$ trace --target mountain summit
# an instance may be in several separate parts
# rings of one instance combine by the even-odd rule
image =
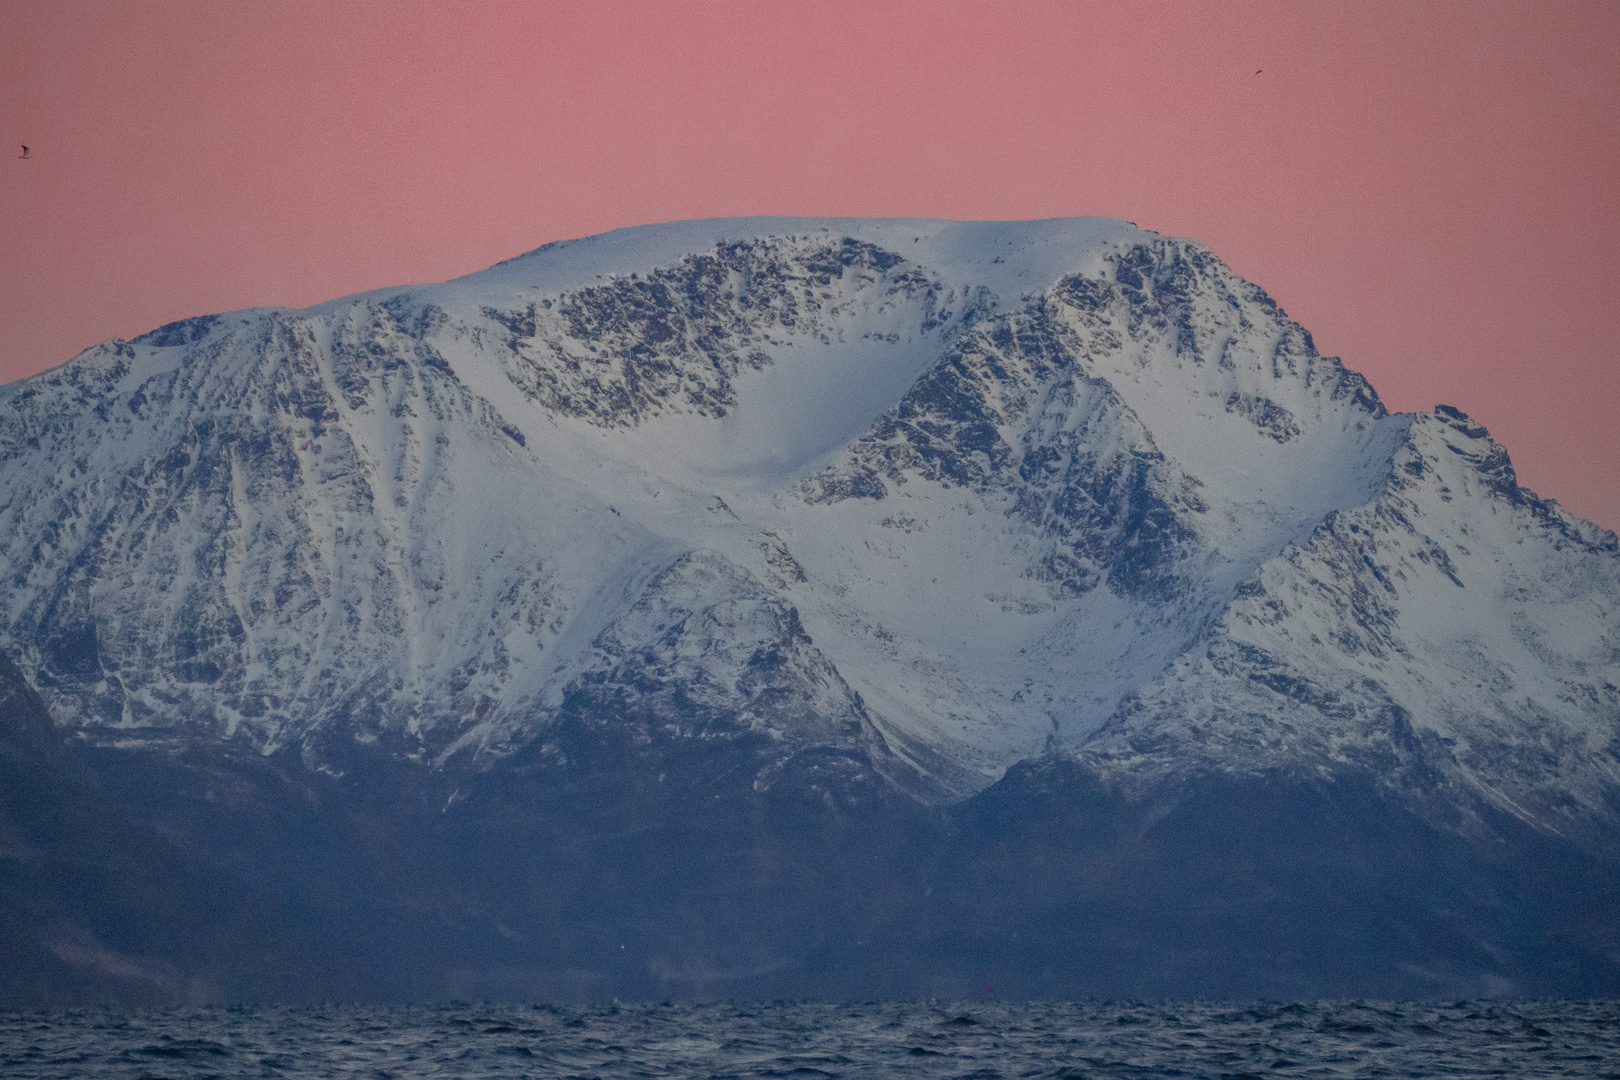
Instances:
[[[1458,409],[1391,415],[1369,385],[1203,247],[1102,218],[1009,223],[764,218],[650,225],[553,245],[443,285],[386,289],[301,310],[257,309],[178,322],[0,390],[0,647],[14,668],[19,747],[54,734],[96,794],[155,846],[191,829],[181,877],[244,858],[298,863],[309,845],[383,850],[349,832],[365,814],[432,823],[386,841],[480,864],[461,876],[516,896],[436,901],[440,931],[501,903],[521,985],[608,989],[861,987],[911,993],[1004,961],[1031,992],[1620,986],[1614,923],[1546,914],[1545,898],[1489,851],[1522,847],[1583,911],[1606,912],[1620,806],[1620,553],[1615,537],[1518,487],[1506,451]],[[1290,983],[1254,982],[1273,962],[1218,930],[1188,959],[1188,856],[1256,903],[1293,896],[1269,917],[1299,929],[1355,859],[1404,865],[1425,852],[1463,860],[1451,885],[1382,883],[1360,916],[1366,930],[1438,918],[1468,943],[1358,944],[1338,983],[1295,953]],[[115,954],[102,916],[37,901],[41,987]],[[1117,931],[1121,859],[1143,859],[1131,881],[1165,903],[1164,927],[1106,960],[1049,961]],[[643,951],[628,969],[548,953],[608,894]],[[1289,849],[1289,818],[1330,830],[1351,860],[1320,881],[1286,859],[1264,873],[1242,860]],[[326,808],[250,857],[197,821],[221,809],[258,829],[306,802]],[[727,880],[774,898],[741,957],[720,944]],[[989,869],[1008,857],[1050,865],[1013,896]],[[493,835],[539,845],[531,863],[482,864]],[[393,889],[437,894],[437,872],[394,864]],[[634,879],[659,900],[657,919],[607,886]],[[149,942],[154,972],[171,991],[185,965]],[[1248,849],[1190,838],[1229,818]],[[296,922],[259,880],[244,876],[243,895]],[[63,886],[43,869],[13,888],[42,899]],[[69,776],[17,749],[18,777]],[[833,882],[806,869],[811,850],[846,868]],[[556,895],[524,876],[544,866],[569,879]],[[541,911],[552,928],[536,938],[506,923]],[[755,861],[712,867],[721,838]],[[422,971],[472,963],[448,943]],[[1456,915],[1466,881],[1496,897]],[[1176,957],[1131,977],[1147,947]],[[137,773],[180,796],[126,791]],[[646,929],[661,918],[698,927],[684,935]]]

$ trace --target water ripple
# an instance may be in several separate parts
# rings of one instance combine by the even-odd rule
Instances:
[[[0,1012],[0,1075],[17,1080],[117,1077],[395,1078],[444,1077],[714,1078],[819,1077],[1083,1078],[1406,1077],[1620,1077],[1620,1001],[1466,1002],[1444,1005],[1367,1002],[1266,1004],[1022,1003],[818,1003],[560,1006],[363,1006],[200,1008],[147,1012],[78,1009]]]

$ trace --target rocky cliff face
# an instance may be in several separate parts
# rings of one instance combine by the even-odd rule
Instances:
[[[503,819],[498,792],[559,807],[542,831],[695,805],[815,806],[750,833],[757,869],[811,835],[847,835],[869,813],[923,845],[980,843],[951,829],[998,814],[1031,837],[1030,808],[1052,798],[1086,822],[1198,791],[1291,790],[1317,814],[1323,785],[1343,784],[1465,844],[1518,829],[1610,860],[1620,787],[1620,559],[1616,538],[1519,488],[1505,450],[1458,410],[1390,415],[1363,378],[1316,350],[1308,333],[1200,246],[1096,218],[1019,224],[754,218],[645,227],[547,247],[456,282],[366,294],[301,311],[265,309],[188,319],[0,390],[0,645],[64,736],[100,762],[215,761],[199,770],[274,767],[272,790],[324,783],[487,823]],[[895,890],[936,889],[923,868]],[[1212,819],[1242,802],[1221,794]]]

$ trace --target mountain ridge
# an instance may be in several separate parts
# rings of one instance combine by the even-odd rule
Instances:
[[[88,351],[69,365],[10,387],[0,445],[20,479],[77,397],[91,445],[128,461],[97,476],[59,459],[48,482],[80,497],[29,528],[19,510],[46,490],[11,491],[5,502],[6,630],[61,720],[136,735],[176,711],[271,748],[297,736],[299,713],[375,717],[353,734],[362,741],[399,732],[438,767],[462,750],[498,754],[543,730],[522,715],[557,707],[594,645],[637,600],[603,598],[625,580],[653,580],[686,551],[711,550],[775,592],[828,648],[889,737],[956,760],[979,787],[1023,755],[1079,745],[1105,721],[1120,726],[1150,683],[1259,585],[1250,578],[1347,514],[1440,467],[1430,448],[1481,456],[1452,480],[1523,510],[1593,552],[1614,542],[1520,492],[1503,449],[1459,412],[1390,416],[1362,377],[1316,352],[1308,334],[1199,246],[1098,221],[985,224],[745,220],[651,227],[547,247],[443,286],[381,291],[308,309],[203,317]],[[1011,612],[1006,628],[1072,672],[1043,686],[1010,648],[996,662],[1025,671],[1022,688],[959,676],[986,619]],[[859,371],[868,393],[855,425],[817,396]],[[812,413],[799,429],[857,431],[846,443],[784,447],[785,412]],[[700,233],[720,238],[664,268],[611,269]],[[1103,620],[1139,626],[1132,652],[1099,666]],[[62,587],[68,554],[83,574],[89,550],[125,575]],[[994,286],[1052,276],[1011,306],[969,273],[990,270]],[[898,580],[863,606],[843,598],[898,560]],[[895,629],[932,605],[955,641]],[[910,698],[865,660],[875,654],[919,675]],[[906,256],[924,235],[961,261],[932,269]],[[371,659],[355,664],[296,628],[317,612],[322,634]],[[1430,538],[1413,556],[1457,580],[1449,549]],[[474,651],[454,667],[428,660],[424,638]],[[1090,246],[1057,257],[1042,230],[1086,234]],[[878,518],[859,508],[897,504],[934,509],[957,537],[907,508]],[[163,626],[117,604],[137,596],[170,609]],[[1077,698],[1076,666],[1111,688],[1087,705]],[[542,523],[512,503],[562,508],[578,525]],[[150,515],[189,513],[200,547]],[[1373,567],[1373,590],[1351,583],[1350,606],[1394,589]],[[590,283],[524,292],[521,273]],[[479,521],[444,541],[446,506]],[[608,539],[593,568],[575,565],[591,534]],[[523,488],[515,500],[482,487],[481,472]],[[147,673],[170,675],[164,691],[130,692]],[[958,583],[920,582],[919,567],[948,568]],[[522,632],[480,632],[478,610]],[[1019,694],[1043,693],[1045,709],[1013,708]],[[747,418],[774,389],[765,429]],[[1411,531],[1409,497],[1387,524]],[[843,529],[861,532],[867,552],[840,543]],[[121,646],[127,657],[110,672],[102,658]],[[471,587],[477,603],[440,602]],[[510,288],[526,303],[497,307]],[[1064,644],[1077,631],[1092,652]],[[136,435],[150,415],[155,441]]]
[[[464,994],[962,994],[989,980],[1030,995],[1611,993],[1619,985],[1620,541],[1518,486],[1507,450],[1457,408],[1390,414],[1370,385],[1202,246],[1100,218],[1011,223],[738,218],[651,226],[547,246],[451,283],[373,291],[300,310],[258,309],[180,321],[0,389],[0,761],[8,778],[0,821],[10,998],[194,1000]]]

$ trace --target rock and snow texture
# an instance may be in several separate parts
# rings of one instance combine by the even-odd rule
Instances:
[[[1504,450],[1459,412],[1389,415],[1363,378],[1316,351],[1307,332],[1200,246],[1101,218],[996,224],[900,220],[742,219],[642,227],[550,246],[445,285],[384,290],[302,310],[259,309],[191,320],[95,348],[54,370],[0,389],[0,637],[65,725],[102,744],[234,740],[263,752],[299,747],[312,767],[336,769],[357,745],[443,768],[486,764],[539,741],[565,709],[669,738],[756,737],[786,756],[817,747],[862,751],[888,776],[934,798],[970,794],[1021,758],[1061,752],[1134,776],[1193,769],[1329,771],[1350,763],[1460,786],[1549,829],[1564,815],[1611,814],[1620,768],[1620,561],[1615,538],[1518,488]]]

